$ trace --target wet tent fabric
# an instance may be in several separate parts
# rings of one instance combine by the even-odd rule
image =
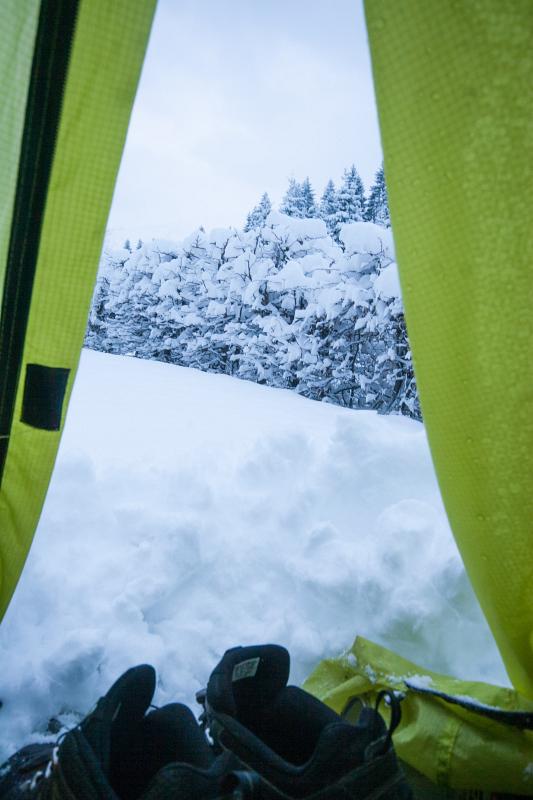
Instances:
[[[12,410],[9,406],[9,392],[1,391],[1,420],[2,472],[0,490],[0,619],[6,609],[23,567],[40,514],[54,462],[81,347],[109,208],[154,10],[155,0],[42,0],[4,0],[0,30],[0,66],[3,77],[0,110],[0,284],[2,288],[2,315],[0,321],[0,377],[5,390],[5,375],[16,376]],[[55,93],[60,113],[54,147],[46,140],[49,124],[32,140],[28,128],[36,129],[40,120],[34,110],[29,126],[27,109],[32,108],[32,90],[36,106]],[[12,243],[24,220],[20,189],[22,173],[27,176],[27,197],[34,212],[22,235],[23,250],[14,258]],[[37,49],[46,63],[52,63],[53,49],[65,48],[65,31],[69,18],[72,22],[72,38],[62,65],[43,68],[35,79]],[[45,182],[31,181],[47,156],[51,161],[41,210],[33,201]],[[16,324],[10,328],[12,313],[31,280],[27,307],[17,314]],[[17,280],[28,266],[30,248],[37,249],[33,277]],[[22,326],[23,345],[18,359],[12,345]]]
[[[442,496],[465,566],[516,690],[533,699],[533,90],[533,5],[530,0],[469,0],[366,0],[366,13],[393,228],[407,320],[423,414]]]

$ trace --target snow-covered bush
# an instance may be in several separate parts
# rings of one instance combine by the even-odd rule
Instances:
[[[338,242],[330,236],[324,220],[288,216],[272,211],[263,224],[247,231],[215,229],[209,235],[200,229],[179,244],[155,239],[132,252],[127,248],[104,255],[94,297],[85,344],[96,350],[170,362],[207,371],[225,373],[272,386],[290,388],[310,398],[356,408],[373,408],[383,413],[402,413],[420,419],[420,413],[405,327],[391,231],[371,222],[354,222],[338,227]]]

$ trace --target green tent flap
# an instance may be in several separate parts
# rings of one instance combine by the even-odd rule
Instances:
[[[515,688],[533,699],[533,224],[533,5],[530,0],[427,0],[365,0],[393,229],[420,399],[437,476],[450,522],[466,567]]]
[[[107,218],[155,6],[155,0],[66,0],[35,2],[9,0],[4,8],[0,37],[0,65],[7,76],[2,88],[5,98],[0,115],[0,140],[11,160],[3,159],[0,169],[0,248],[3,297],[0,336],[0,371],[15,374],[14,409],[10,412],[4,391],[0,418],[10,421],[0,432],[5,460],[0,488],[0,618],[5,612],[21,572],[38,521],[56,455],[66,408],[80,353]],[[30,288],[20,358],[13,355],[12,332],[6,335],[10,296],[20,299],[12,288],[28,265],[25,255],[14,268],[7,255],[21,220],[12,211],[20,206],[21,176],[41,167],[44,158],[51,158],[42,212],[31,202],[42,184],[27,191],[35,215],[29,232],[37,241],[37,255],[29,277],[24,273],[24,284]],[[55,146],[39,146],[50,129],[49,119],[34,144],[27,145],[30,120],[32,72],[39,91],[34,92],[38,100],[49,85],[56,93],[65,65],[64,86],[60,99]],[[53,65],[48,36],[39,56],[39,33],[55,11],[58,26],[70,15],[74,22],[72,42],[62,64]],[[39,71],[38,57],[47,65]],[[57,49],[66,44],[59,35]]]

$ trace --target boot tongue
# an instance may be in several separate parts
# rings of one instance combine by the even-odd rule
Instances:
[[[120,760],[122,754],[126,754],[132,742],[140,733],[141,722],[152,699],[155,689],[155,670],[150,665],[140,665],[125,672],[113,685],[104,697],[99,700],[95,709],[81,724],[81,730],[99,762],[106,777],[110,776],[112,764]]]
[[[261,646],[240,647],[227,651],[209,679],[207,690],[207,703],[216,711],[235,716],[244,724],[255,717],[258,705],[269,706],[278,694],[286,685],[289,677],[290,659],[286,649],[277,645],[259,645]]]

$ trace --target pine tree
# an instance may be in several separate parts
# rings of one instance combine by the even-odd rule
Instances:
[[[297,182],[294,178],[289,178],[289,186],[285,194],[280,208],[280,212],[287,215],[300,218],[304,217],[303,194],[302,185]]]
[[[343,181],[337,195],[338,203],[338,210],[336,216],[336,222],[335,233],[337,239],[341,228],[341,226],[347,223],[363,220],[365,209],[364,187],[360,177],[354,165],[349,170],[345,169],[343,177]]]
[[[123,246],[123,249],[128,250],[131,252],[131,244],[129,239],[126,239]]]
[[[364,219],[386,227],[390,227],[390,219],[387,190],[385,180],[383,163],[376,173],[375,180],[370,192]]]
[[[314,218],[318,216],[318,212],[315,201],[314,192],[310,183],[309,177],[306,177],[301,185],[301,194],[302,216],[306,218]]]
[[[333,182],[330,178],[326,186],[320,203],[319,212],[320,218],[324,220],[326,224],[328,232],[331,236],[334,236],[337,221],[336,216],[338,209],[338,204],[337,193]]]
[[[244,231],[247,232],[253,229],[262,227],[265,224],[266,220],[272,209],[271,201],[266,191],[262,196],[260,201],[247,216],[246,223],[244,227]]]
[[[143,247],[143,243],[142,239],[138,239],[138,240],[137,244],[136,249],[141,249]]]

